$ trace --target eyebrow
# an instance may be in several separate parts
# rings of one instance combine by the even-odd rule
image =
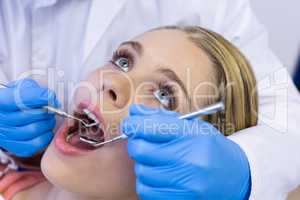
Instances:
[[[172,81],[173,81],[179,85],[183,91],[186,97],[189,99],[188,93],[186,88],[184,84],[178,76],[174,71],[168,68],[162,67],[158,69],[157,72],[161,73],[165,76]]]
[[[178,76],[173,70],[169,69],[169,67],[161,67],[157,70],[156,71],[160,73],[161,73],[165,76],[170,80],[173,81],[178,84],[183,91],[185,95],[189,102],[190,102],[190,98],[188,94],[187,90],[184,84]],[[120,46],[127,45],[131,46],[139,55],[140,56],[142,55],[144,50],[142,44],[136,41],[126,41],[122,43],[121,42]]]
[[[126,41],[120,44],[122,45],[119,46],[128,45],[134,49],[139,55],[140,56],[142,55],[144,50],[143,51],[143,47],[142,44],[136,41]]]

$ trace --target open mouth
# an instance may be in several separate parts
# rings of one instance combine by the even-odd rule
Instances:
[[[92,111],[85,109],[79,109],[81,110],[77,110],[72,114],[77,118],[78,118],[82,120],[87,124],[98,124],[90,127],[86,127],[82,122],[75,120],[70,121],[70,125],[66,134],[66,142],[75,147],[81,149],[88,150],[92,150],[96,149],[94,146],[83,141],[79,138],[83,138],[86,140],[98,142],[104,142],[105,140],[104,127],[100,120],[96,116]]]

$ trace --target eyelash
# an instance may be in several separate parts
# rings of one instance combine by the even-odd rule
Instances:
[[[158,81],[158,89],[161,90],[166,90],[170,96],[170,103],[166,108],[170,110],[175,110],[177,106],[177,99],[175,93],[175,88],[171,85],[170,85],[164,81],[160,81],[159,83]]]
[[[166,108],[170,110],[172,110],[176,109],[177,105],[177,99],[175,96],[175,91],[174,87],[164,81],[160,81],[157,83],[159,91],[160,90],[165,90],[170,96],[170,103]],[[134,57],[130,51],[123,49],[122,49],[114,52],[112,58],[109,62],[119,69],[120,68],[116,63],[116,62],[118,59],[123,57],[129,60],[129,71],[134,65]]]
[[[134,64],[134,57],[130,51],[123,49],[119,50],[118,50],[114,52],[111,61],[110,59],[110,63],[111,63],[115,66],[119,68],[119,67],[116,63],[116,61],[120,58],[125,58],[129,60],[129,70],[131,69]]]

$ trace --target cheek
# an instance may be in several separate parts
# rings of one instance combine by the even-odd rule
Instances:
[[[155,98],[153,93],[156,91],[157,86],[150,82],[149,83],[145,82],[146,83],[142,83],[136,87],[135,91],[135,95],[133,101],[134,103],[139,104],[143,104],[152,107],[156,107],[160,106],[160,105],[156,98]]]
[[[135,103],[137,104],[141,104],[154,108],[160,107],[161,105],[160,103],[152,99],[137,99]]]

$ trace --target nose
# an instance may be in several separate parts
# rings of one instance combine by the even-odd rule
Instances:
[[[131,95],[131,82],[128,76],[124,74],[118,73],[115,73],[111,74],[103,75],[102,91],[103,95],[103,101],[106,101],[105,104],[110,104],[114,107],[119,108],[123,108],[129,103]]]
[[[128,75],[118,72],[115,70],[101,69],[94,72],[89,75],[86,81],[82,81],[75,87],[74,98],[74,106],[80,105],[83,102],[89,105],[100,105],[107,110],[111,111],[125,108],[127,104],[131,103],[131,97],[133,97],[132,80]]]

